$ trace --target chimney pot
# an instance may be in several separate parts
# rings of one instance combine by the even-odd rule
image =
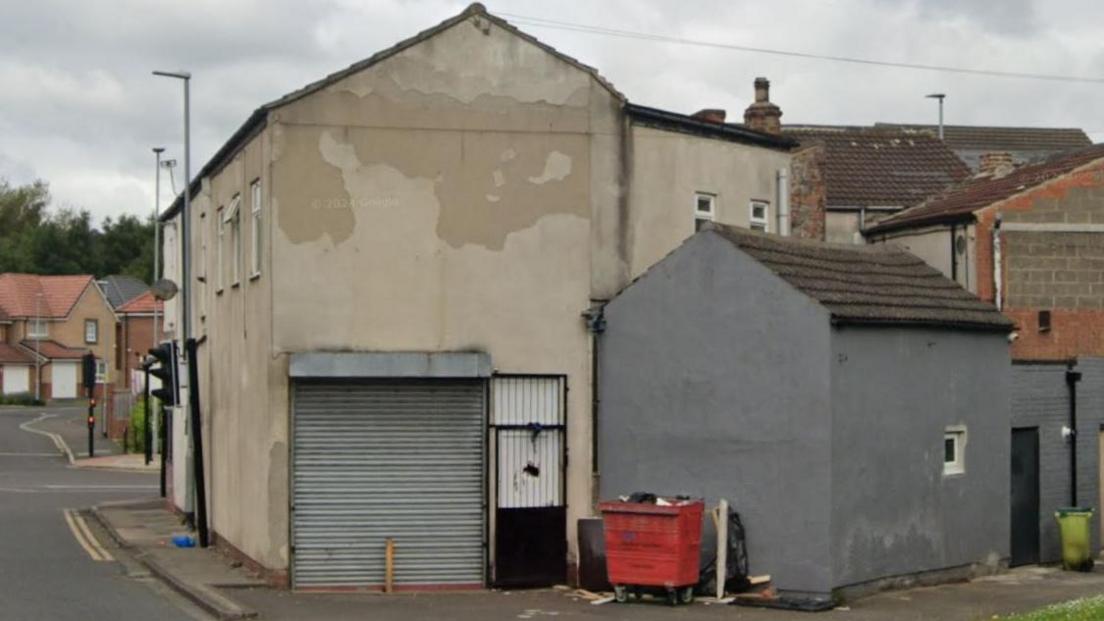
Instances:
[[[766,133],[777,135],[781,134],[781,120],[782,112],[780,108],[769,100],[769,80],[765,77],[757,77],[754,82],[755,100],[744,112],[744,124],[750,129]]]
[[[711,109],[703,109],[692,114],[691,117],[702,121],[720,124],[724,124],[726,117],[726,110],[717,108]]]

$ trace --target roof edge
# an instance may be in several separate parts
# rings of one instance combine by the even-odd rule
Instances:
[[[788,151],[800,145],[798,141],[783,135],[768,134],[733,124],[714,123],[700,120],[688,115],[652,107],[626,102],[622,108],[626,115],[645,126],[676,131],[711,138],[716,138],[775,149]]]

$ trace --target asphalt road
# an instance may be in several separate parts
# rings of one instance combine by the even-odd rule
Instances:
[[[21,429],[21,425],[31,424],[31,428],[67,425],[76,429],[83,414],[80,409],[0,408],[0,620],[148,620],[181,621],[207,618],[145,573],[99,529],[91,518],[84,520],[77,514],[66,514],[66,509],[77,510],[104,502],[146,498],[157,495],[157,476],[139,473],[71,469],[50,438]]]

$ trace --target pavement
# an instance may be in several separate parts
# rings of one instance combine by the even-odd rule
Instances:
[[[381,594],[362,592],[299,592],[271,588],[215,550],[173,548],[169,541],[173,534],[184,532],[178,519],[158,501],[98,508],[95,514],[134,556],[175,589],[218,619],[258,618],[276,620],[363,620],[368,614],[373,620],[450,619],[465,621],[536,619],[631,619],[635,620],[706,619],[733,619],[755,621],[806,621],[813,619],[857,621],[925,621],[930,620],[971,621],[1031,610],[1053,603],[1104,593],[1104,569],[1087,574],[1066,572],[1054,567],[1025,567],[968,582],[879,593],[825,613],[810,613],[746,608],[699,601],[691,605],[672,608],[657,600],[637,603],[596,605],[577,591],[565,587],[533,590]]]
[[[44,423],[77,429],[78,423],[65,422],[84,418],[80,409],[0,407],[0,619],[38,619],[85,621],[91,619],[188,621],[211,618],[196,606],[167,587],[114,542],[81,508],[154,496],[158,490],[157,477],[147,473],[70,467],[69,458],[51,434],[58,433],[38,428]]]

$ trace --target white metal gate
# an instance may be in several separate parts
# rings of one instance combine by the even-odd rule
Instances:
[[[484,581],[484,416],[485,384],[480,381],[450,380],[361,380],[355,381],[296,382],[294,394],[292,507],[292,578],[294,587],[376,586],[384,583],[386,539],[395,541],[394,579],[397,586],[455,585],[480,586]]]

